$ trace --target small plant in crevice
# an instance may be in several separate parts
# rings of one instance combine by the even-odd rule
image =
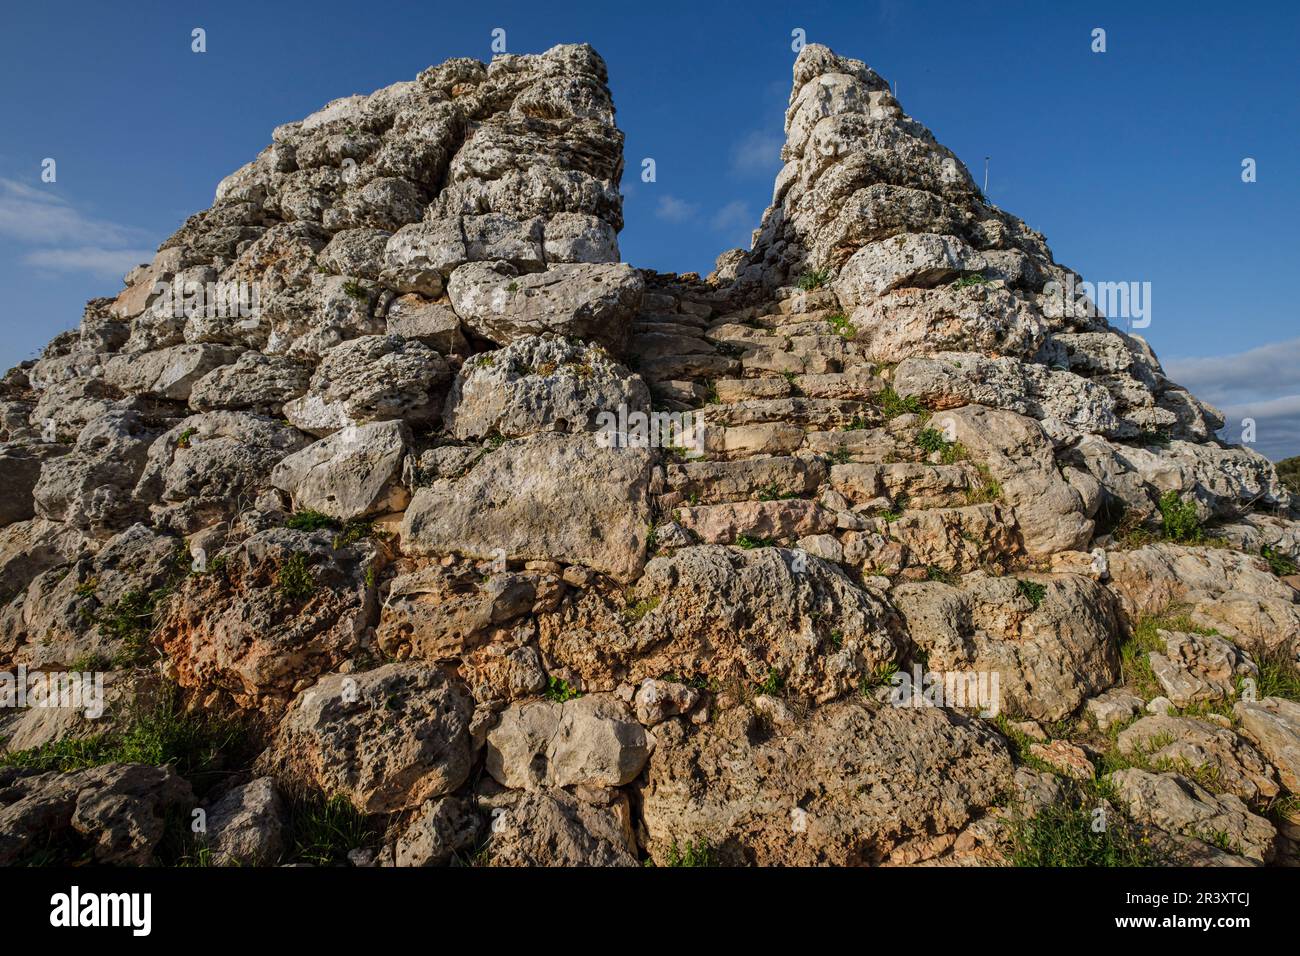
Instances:
[[[328,795],[315,792],[290,796],[286,801],[288,862],[306,863],[315,866],[347,866],[349,852],[376,843],[382,836],[366,816],[342,794]]]
[[[293,512],[285,521],[285,526],[290,529],[309,532],[329,528],[334,528],[338,526],[337,520],[321,512],[310,509]]]
[[[847,315],[841,312],[837,312],[827,317],[828,324],[834,333],[844,338],[849,339],[855,338],[857,330]]]
[[[1046,586],[1040,583],[1023,579],[1017,579],[1017,586],[1019,593],[1025,597],[1030,603],[1034,611],[1039,608],[1046,593]]]
[[[915,396],[901,397],[891,385],[887,385],[875,396],[876,402],[887,419],[892,419],[905,414],[911,414],[926,415],[927,411],[919,398]]]
[[[285,600],[296,603],[306,600],[315,592],[317,585],[314,577],[307,564],[306,556],[300,553],[293,553],[284,560],[276,574],[276,590]]]
[[[815,269],[804,272],[797,281],[798,288],[804,291],[811,291],[821,287],[827,283],[830,279],[830,271],[827,269]]]
[[[774,667],[770,667],[766,677],[756,685],[756,693],[768,696],[776,696],[780,694],[784,687],[785,682],[783,677],[779,671]]]
[[[952,283],[952,289],[961,289],[974,286],[980,286],[988,284],[990,280],[978,272],[961,276]]]
[[[687,842],[679,848],[678,842],[674,839],[671,844],[668,852],[667,865],[671,867],[712,867],[716,866],[713,846],[706,840],[701,839]]]
[[[581,692],[575,688],[562,678],[555,676],[551,676],[548,681],[548,685],[544,695],[549,700],[562,703],[582,696]]]
[[[1279,552],[1268,546],[1263,546],[1260,553],[1268,564],[1272,573],[1280,577],[1285,577],[1297,574],[1300,569],[1295,561],[1288,556]]]

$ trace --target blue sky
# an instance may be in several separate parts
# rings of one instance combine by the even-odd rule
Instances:
[[[1175,376],[1237,416],[1253,411],[1260,417],[1260,449],[1273,456],[1300,453],[1300,350],[1293,223],[1300,219],[1299,5],[1275,0],[1226,9],[1219,3],[917,2],[873,0],[851,3],[391,3],[105,3],[10,4],[0,38],[0,287],[5,289],[0,367],[30,356],[56,332],[76,325],[86,298],[117,293],[124,264],[142,260],[191,213],[209,205],[216,182],[260,151],[275,125],[303,117],[331,99],[388,85],[455,55],[489,59],[492,29],[504,27],[510,52],[538,52],[558,42],[591,42],[606,59],[626,149],[624,259],[640,267],[707,272],[720,251],[745,245],[770,197],[789,86],[792,30],[867,62],[895,84],[903,106],[982,177],[984,156],[990,156],[989,198],[1045,234],[1057,259],[1095,280],[1152,282],[1153,322],[1144,332]],[[637,174],[643,157],[656,159],[657,183],[641,183]],[[190,52],[192,28],[206,29],[208,53]],[[1242,158],[1257,160],[1258,182],[1241,182]],[[41,183],[41,161],[57,160],[57,183]],[[1090,51],[1093,28],[1107,30],[1107,52]]]

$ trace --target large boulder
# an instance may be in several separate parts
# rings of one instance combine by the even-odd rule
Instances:
[[[470,720],[473,702],[436,667],[414,663],[397,663],[358,673],[329,675],[304,691],[286,714],[271,745],[261,759],[276,774],[347,798],[363,813],[385,813],[414,808],[429,800],[452,792],[467,779],[471,768]]]
[[[62,522],[97,536],[108,536],[134,522],[144,510],[135,493],[135,486],[145,466],[150,447],[159,434],[140,414],[130,411],[114,411],[95,419],[84,426],[70,454],[45,461],[33,492],[36,513],[40,517]]]
[[[457,268],[448,281],[448,290],[454,309],[468,328],[499,345],[506,345],[520,337],[547,332],[601,342],[618,354],[626,344],[632,318],[639,306],[645,282],[639,273],[626,264],[565,263],[553,265],[544,272],[521,274],[507,263],[471,262]]]
[[[260,777],[248,783],[231,789],[207,808],[205,837],[214,865],[266,865],[276,863],[284,849],[286,840],[285,807],[271,777]]]
[[[1120,754],[1141,759],[1152,765],[1176,769],[1188,776],[1204,775],[1215,782],[1216,787],[1252,803],[1273,798],[1279,791],[1276,775],[1258,751],[1233,730],[1197,719],[1164,715],[1154,715],[1143,718],[1119,733],[1117,743]]]
[[[494,866],[639,867],[626,799],[607,806],[589,803],[561,789],[524,791],[512,801],[494,808],[491,839],[487,851],[488,864]]]
[[[984,724],[939,709],[913,710],[845,701],[815,710],[805,719],[774,727],[745,707],[731,708],[712,723],[693,728],[677,720],[657,726],[658,747],[644,782],[637,785],[645,833],[642,843],[658,863],[666,862],[673,851],[703,844],[712,848],[719,863],[735,865],[868,865],[942,852],[965,826],[1010,787],[1014,767],[1004,740]]]
[[[1240,798],[1232,794],[1213,794],[1185,777],[1174,773],[1153,773],[1138,769],[1126,769],[1115,772],[1110,778],[1118,800],[1135,819],[1170,833],[1186,836],[1228,848],[1232,852],[1265,863],[1272,859],[1277,832],[1267,820],[1251,812]]]
[[[197,411],[234,410],[247,410],[270,415],[279,415],[285,402],[301,396],[307,391],[312,372],[308,366],[289,357],[264,355],[254,351],[246,351],[232,364],[219,366],[205,375],[194,384],[189,397],[189,405]]]
[[[486,769],[501,785],[513,788],[562,787],[585,785],[596,787],[618,787],[633,781],[647,761],[651,744],[645,729],[629,714],[625,705],[608,695],[593,695],[562,702],[539,700],[507,708],[487,737]]]
[[[590,590],[539,621],[539,640],[546,656],[579,675],[588,687],[611,689],[617,681],[636,682],[668,673],[749,687],[775,680],[791,691],[823,702],[856,690],[865,679],[897,660],[897,643],[889,625],[890,610],[881,593],[860,588],[836,565],[805,553],[778,548],[744,549],[700,544],[652,559],[624,604]]]
[[[16,865],[48,843],[69,839],[86,843],[97,864],[141,866],[155,863],[154,852],[164,835],[169,812],[189,810],[195,801],[190,785],[170,768],[133,764],[110,764],[65,774],[47,773],[14,776],[11,771],[0,776],[0,865]]]
[[[1300,703],[1277,697],[1268,697],[1258,701],[1239,701],[1234,706],[1234,711],[1246,736],[1253,741],[1277,770],[1283,786],[1292,794],[1300,794]]]
[[[929,672],[997,672],[1001,710],[1033,719],[1058,720],[1070,714],[1087,698],[1110,687],[1120,677],[1118,650],[1119,624],[1114,602],[1098,583],[1080,575],[1033,575],[1023,580],[976,573],[963,577],[960,588],[938,581],[901,584],[890,593],[894,604],[902,615],[913,641],[926,653]]]
[[[135,498],[148,505],[155,523],[186,533],[197,531],[250,506],[266,485],[275,466],[287,456],[304,447],[310,439],[297,430],[277,420],[242,412],[222,412],[193,415],[179,422],[150,445],[147,461],[134,490]]]
[[[206,694],[220,693],[240,705],[280,712],[294,692],[359,652],[376,606],[373,575],[367,574],[375,555],[368,541],[336,549],[330,531],[306,532],[275,528],[257,533],[223,553],[206,556],[205,573],[190,575],[162,618],[155,639],[172,660],[176,679],[184,686]]]
[[[215,368],[236,362],[244,349],[203,343],[190,343],[150,352],[121,354],[109,360],[104,367],[104,380],[127,393],[147,395],[180,401],[188,401],[195,385]]]
[[[391,334],[365,336],[342,343],[329,350],[314,373],[307,394],[285,403],[284,416],[300,430],[322,437],[345,427],[369,422],[400,419],[414,425],[433,423],[437,420],[450,370],[442,356],[418,341]]]
[[[611,359],[603,347],[549,335],[521,337],[504,348],[467,359],[451,387],[443,416],[445,426],[457,439],[466,440],[495,435],[511,439],[543,431],[576,432],[597,430],[602,412],[619,416],[620,406],[628,412],[649,412],[650,394],[642,380]]]
[[[398,420],[346,427],[281,460],[271,472],[270,483],[290,495],[296,509],[318,511],[344,522],[384,513],[404,510],[410,495],[401,481],[410,435],[406,425]]]
[[[546,560],[585,565],[623,582],[637,578],[643,565],[650,518],[648,491],[653,457],[646,449],[602,447],[593,437],[542,434],[509,442],[480,460],[463,478],[439,480],[415,491],[400,532],[405,549],[416,554],[456,554],[487,559],[503,553],[507,559]]]

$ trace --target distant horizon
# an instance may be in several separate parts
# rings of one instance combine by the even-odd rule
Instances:
[[[1300,10],[1275,2],[1238,13],[1187,11],[1182,5],[1097,3],[1077,11],[1028,5],[876,2],[853,12],[815,1],[792,13],[762,2],[742,7],[665,4],[652,18],[585,4],[550,11],[523,4],[441,11],[378,1],[360,23],[331,1],[300,9],[235,3],[193,12],[145,2],[130,15],[78,0],[53,14],[38,6],[15,9],[0,44],[3,103],[12,134],[0,153],[0,278],[8,294],[1,365],[13,367],[78,322],[87,299],[118,294],[122,274],[152,253],[188,216],[210,206],[215,185],[266,147],[274,126],[303,118],[334,99],[412,79],[420,70],[459,55],[489,61],[494,28],[505,29],[508,51],[538,53],[560,42],[589,42],[605,59],[625,144],[623,260],[639,268],[708,274],[718,254],[748,243],[771,196],[790,81],[792,31],[867,63],[896,85],[904,109],[963,159],[979,183],[990,155],[989,200],[1045,235],[1056,259],[1089,280],[1151,282],[1155,303],[1150,327],[1139,329],[1174,380],[1226,413],[1225,441],[1236,443],[1244,417],[1257,421],[1257,450],[1276,461],[1300,454],[1300,324],[1296,320],[1288,224],[1300,210],[1300,189],[1290,175],[1300,148],[1299,68],[1290,46],[1300,27]],[[193,28],[205,29],[206,53],[191,52]],[[1093,29],[1106,29],[1106,52],[1090,50]],[[56,182],[40,179],[46,158],[57,160]],[[655,159],[655,182],[641,181],[643,159]],[[1253,160],[1257,181],[1243,182],[1242,163]]]

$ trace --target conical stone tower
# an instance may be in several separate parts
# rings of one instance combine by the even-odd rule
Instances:
[[[0,388],[0,469],[9,490],[0,538],[0,668],[108,671],[110,725],[17,711],[0,728],[14,761],[36,768],[59,740],[108,726],[107,766],[12,779],[28,810],[0,816],[0,864],[20,860],[34,847],[36,813],[77,792],[119,794],[136,815],[204,805],[214,857],[264,863],[293,857],[284,801],[342,794],[380,834],[354,850],[353,863],[438,864],[481,850],[492,863],[606,865],[691,857],[732,864],[998,862],[1018,853],[1012,805],[1031,814],[1052,801],[1088,807],[1098,752],[1170,750],[1110,778],[1122,817],[1110,834],[1142,862],[1289,858],[1295,846],[1261,811],[1300,780],[1300,704],[1245,690],[1293,663],[1300,643],[1300,594],[1286,576],[1300,556],[1300,526],[1269,462],[1214,438],[1222,417],[1166,378],[1149,346],[1108,322],[1031,228],[986,202],[958,160],[900,108],[884,81],[861,62],[809,45],[795,62],[783,168],[751,249],[725,252],[712,276],[652,274],[619,262],[621,144],[602,60],[587,46],[560,46],[540,55],[452,61],[368,96],[349,97],[274,132],[272,145],[218,186],[216,198],[36,361],[9,371]],[[256,771],[234,780],[114,763],[111,741],[152,705],[242,722]],[[159,850],[152,829],[100,841],[118,809],[47,816],[101,862],[148,862]],[[1192,752],[1224,785],[1213,794],[1167,768]],[[1207,820],[1230,837],[1232,853],[1203,841]]]

